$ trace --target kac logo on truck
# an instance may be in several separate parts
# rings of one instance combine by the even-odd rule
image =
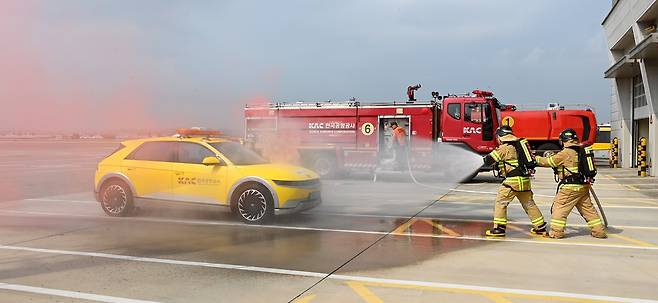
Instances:
[[[482,132],[482,128],[480,127],[464,127],[463,129],[463,133],[466,134],[481,134]]]
[[[355,127],[355,123],[347,122],[309,122],[308,125],[308,129],[354,129]]]

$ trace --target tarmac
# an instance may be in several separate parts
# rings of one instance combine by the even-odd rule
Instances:
[[[636,170],[600,168],[595,188],[610,223],[608,240],[592,238],[584,221],[575,211],[568,219],[567,239],[548,239],[529,234],[530,224],[518,201],[510,204],[508,235],[503,239],[484,238],[483,231],[491,226],[493,200],[500,181],[487,172],[466,183],[427,180],[415,185],[405,174],[393,173],[377,177],[355,174],[344,178],[323,181],[323,205],[304,213],[277,217],[269,226],[246,225],[219,207],[156,204],[143,205],[134,217],[116,218],[107,217],[92,196],[93,176],[96,163],[115,148],[118,142],[29,140],[23,141],[0,141],[0,246],[0,302],[409,302],[658,302],[658,179],[637,177]],[[535,199],[547,219],[555,189],[551,170],[539,169],[533,181]]]

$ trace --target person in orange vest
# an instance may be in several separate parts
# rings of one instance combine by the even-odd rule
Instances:
[[[403,169],[407,166],[407,162],[406,139],[407,135],[405,129],[397,124],[397,122],[391,122],[390,125],[392,132],[393,146],[395,153],[395,168],[399,170]]]

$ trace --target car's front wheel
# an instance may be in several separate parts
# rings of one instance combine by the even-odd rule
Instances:
[[[101,206],[104,212],[109,216],[118,217],[128,216],[132,214],[134,207],[132,192],[125,182],[119,181],[110,181],[103,186],[100,194]]]
[[[240,187],[236,194],[235,208],[236,212],[245,223],[252,224],[263,224],[269,222],[272,218],[274,214],[274,205],[272,196],[267,188],[259,184],[250,184],[245,186]]]

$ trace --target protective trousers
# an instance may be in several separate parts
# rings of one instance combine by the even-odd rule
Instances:
[[[495,226],[507,224],[507,208],[510,202],[516,197],[519,201],[534,226],[538,227],[544,223],[544,219],[542,213],[536,205],[533,199],[533,191],[522,191],[524,192],[514,191],[508,187],[501,185],[498,190],[494,208],[494,224]]]
[[[551,226],[550,236],[554,238],[563,238],[565,234],[564,230],[566,226],[567,218],[574,206],[586,221],[591,230],[591,235],[598,238],[603,238],[607,237],[603,223],[592,203],[589,192],[589,185],[585,185],[575,188],[561,188],[558,192],[554,199],[552,211]]]

